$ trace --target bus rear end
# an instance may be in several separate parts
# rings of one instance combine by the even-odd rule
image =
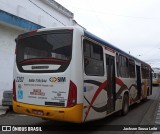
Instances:
[[[73,40],[73,29],[63,29],[59,30],[48,30],[34,31],[20,35],[16,40],[16,56],[14,70],[13,93],[13,108],[15,112],[30,115],[39,117],[49,119],[64,121],[75,122],[79,123],[82,122],[82,104],[79,103],[77,99],[77,86],[74,81],[71,77],[71,65],[73,57],[72,58]]]

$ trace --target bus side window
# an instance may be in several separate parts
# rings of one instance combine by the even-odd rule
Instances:
[[[133,60],[129,59],[129,74],[130,78],[135,78],[135,62]]]
[[[95,76],[104,76],[104,69],[103,54],[103,48],[100,46],[87,40],[84,40],[83,44],[84,60],[84,65],[85,73],[86,75]]]
[[[84,53],[85,58],[86,57],[90,57],[91,55],[91,51],[90,44],[87,42],[86,41],[83,47],[84,51],[83,49]]]
[[[142,78],[144,79],[148,79],[150,77],[149,74],[149,68],[147,66],[143,65],[142,64],[141,70],[142,68]]]
[[[128,78],[129,76],[129,71],[128,68],[129,70],[128,65],[128,60],[125,56],[119,55],[119,72],[120,76],[124,78]]]

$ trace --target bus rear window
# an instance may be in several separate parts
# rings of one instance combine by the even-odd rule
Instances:
[[[43,64],[57,64],[62,66],[61,69],[56,71],[60,72],[64,71],[69,64],[70,60],[71,60],[72,50],[72,43],[73,31],[70,31],[63,30],[56,32],[57,31],[45,33],[37,33],[37,35],[31,36],[24,38],[22,38],[17,41],[17,45],[16,52],[17,52],[16,59],[18,67],[20,70],[25,72],[25,70],[23,70],[22,66],[26,65]]]

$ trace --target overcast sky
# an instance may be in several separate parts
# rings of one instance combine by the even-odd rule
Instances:
[[[148,63],[153,67],[160,67],[160,0],[55,0],[60,4],[69,10],[74,14],[74,19],[81,25],[94,34],[109,42],[115,46],[136,57]]]

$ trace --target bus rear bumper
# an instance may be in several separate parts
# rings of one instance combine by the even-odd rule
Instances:
[[[55,120],[60,121],[64,121],[78,123],[82,123],[83,104],[78,104],[72,107],[66,108],[55,107],[45,106],[39,106],[28,104],[21,103],[19,102],[13,101],[13,108],[14,112],[28,115],[39,117],[47,119]]]

